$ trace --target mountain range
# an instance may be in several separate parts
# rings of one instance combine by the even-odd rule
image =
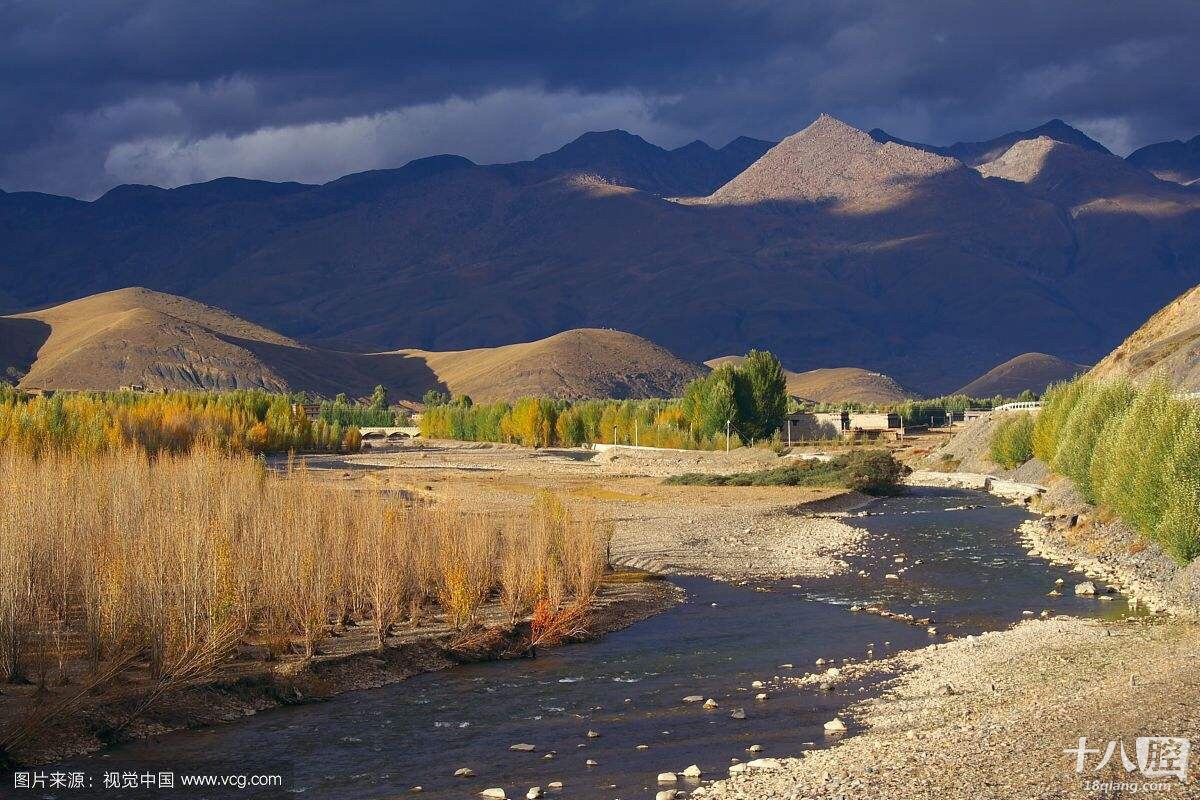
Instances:
[[[376,353],[403,348],[437,353],[538,340],[567,330],[615,328],[648,339],[691,361],[754,347],[771,350],[798,372],[848,363],[933,394],[953,390],[1014,355],[1048,349],[1071,363],[1094,363],[1164,303],[1200,279],[1200,188],[1162,179],[1060,123],[946,150],[869,134],[824,116],[779,144],[741,138],[718,150],[699,143],[668,151],[624,132],[593,133],[534,161],[484,166],[452,154],[422,159],[396,169],[357,173],[320,186],[227,178],[173,189],[122,185],[91,202],[35,193],[0,193],[0,311],[44,307],[129,286],[143,286],[215,306],[305,348],[326,353]],[[28,320],[0,348],[19,349],[34,324]],[[359,360],[337,357],[329,377],[358,369]]]

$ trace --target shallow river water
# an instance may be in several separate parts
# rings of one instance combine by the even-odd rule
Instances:
[[[560,780],[565,787],[547,797],[598,799],[654,797],[656,774],[698,764],[708,777],[725,775],[731,758],[752,758],[745,748],[759,743],[765,755],[785,756],[829,744],[822,724],[872,687],[854,686],[833,693],[768,688],[770,699],[756,702],[750,682],[814,670],[814,660],[862,659],[872,647],[877,657],[932,641],[924,628],[849,610],[850,604],[882,603],[894,611],[933,617],[939,636],[976,633],[1017,623],[1025,611],[1114,616],[1128,614],[1125,602],[1075,598],[1070,586],[1081,578],[1026,555],[1013,531],[1028,514],[981,493],[947,489],[917,489],[905,496],[875,502],[870,516],[855,521],[870,532],[864,554],[852,557],[850,575],[793,585],[791,580],[736,587],[701,579],[678,579],[689,600],[669,611],[593,642],[543,652],[535,659],[479,664],[422,676],[388,687],[343,695],[324,703],[270,710],[234,724],[126,745],[69,765],[90,775],[98,790],[62,792],[59,797],[151,797],[149,790],[100,791],[100,774],[115,771],[209,774],[284,774],[285,790],[225,789],[160,791],[163,797],[240,797],[388,798],[406,796],[418,784],[427,798],[466,798],[488,787],[503,787],[510,797],[524,797],[528,788]],[[687,694],[715,698],[720,707],[710,711],[681,701]],[[1046,597],[1058,577],[1066,580],[1065,597]],[[536,752],[511,752],[513,743],[535,744]],[[473,779],[452,776],[460,766],[475,771]],[[733,708],[744,708],[745,720],[730,719]],[[899,581],[884,576],[906,566]]]

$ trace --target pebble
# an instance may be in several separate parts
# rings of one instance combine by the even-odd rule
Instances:
[[[555,790],[559,790],[563,788],[563,781],[552,781],[547,784],[548,788]]]
[[[756,753],[762,752],[763,748],[762,745],[754,744],[747,748],[747,752]]]
[[[587,738],[599,738],[600,734],[594,730],[590,730],[586,733]]]
[[[751,683],[751,688],[763,688],[764,684],[762,680],[756,680]]]
[[[423,792],[423,786],[418,785],[411,787],[409,791],[412,793],[418,793]]]
[[[644,750],[649,749],[649,746],[644,744],[640,744],[635,747],[635,749],[640,750]]]
[[[755,697],[756,701],[764,701],[768,699],[768,695],[765,693],[758,693]]]
[[[598,762],[592,759],[588,759],[585,763],[586,766],[591,767],[598,766]]]

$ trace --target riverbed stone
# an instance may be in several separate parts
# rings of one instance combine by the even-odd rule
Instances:
[[[703,707],[707,709],[713,709],[717,708],[719,704],[714,699],[710,698],[704,701]]]
[[[594,730],[590,730],[586,733],[587,738],[599,738],[600,734]]]
[[[552,781],[547,784],[548,788],[555,790],[559,790],[563,788],[563,781]]]
[[[527,800],[537,800],[545,794],[540,786],[530,787],[526,794]]]
[[[537,749],[535,745],[527,743],[518,743],[510,746],[508,750],[519,752],[533,752]]]
[[[662,783],[674,783],[678,780],[677,775],[673,772],[662,772],[657,777],[657,782]]]
[[[497,788],[489,788],[480,792],[479,795],[490,800],[506,800],[506,794],[503,788],[495,787]]]
[[[457,769],[454,773],[454,777],[463,777],[467,778],[474,777],[474,773],[472,769],[464,767]]]
[[[845,732],[847,728],[843,721],[839,718],[835,718],[829,721],[824,724],[824,731],[835,733],[840,732]]]
[[[741,708],[735,708],[730,714],[730,718],[736,720],[744,720],[746,717],[745,709]]]
[[[769,698],[768,694],[764,693],[758,693],[755,697],[755,701],[764,701]]]
[[[694,703],[703,701],[704,699],[703,695],[688,695],[683,698],[683,703]]]
[[[1077,596],[1094,596],[1097,594],[1095,583],[1091,581],[1086,581],[1076,585],[1074,591]]]
[[[655,796],[656,800],[674,800],[675,796],[675,790],[671,789],[667,790],[658,791]]]
[[[764,688],[764,683],[760,680],[756,680],[751,683],[751,688]]]
[[[682,773],[686,778],[701,778],[702,772],[698,765],[693,764],[686,768]]]
[[[593,759],[586,759],[585,766],[591,767],[598,766],[598,762]]]

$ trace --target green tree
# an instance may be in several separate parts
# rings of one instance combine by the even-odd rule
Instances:
[[[739,421],[735,392],[737,376],[736,370],[731,365],[723,365],[714,370],[706,379],[700,405],[700,415],[698,429],[701,435],[706,437],[725,433],[727,421],[736,429]]]
[[[450,400],[450,395],[437,389],[430,389],[423,394],[422,403],[428,408],[449,404]]]
[[[787,410],[788,398],[784,371],[778,359],[771,352],[751,350],[736,372],[735,393],[738,415],[738,435],[744,440],[755,440],[769,437],[782,426]]]
[[[382,385],[377,385],[374,389],[371,397],[371,401],[369,405],[371,409],[379,411],[386,410],[388,406],[388,392],[386,387]]]

